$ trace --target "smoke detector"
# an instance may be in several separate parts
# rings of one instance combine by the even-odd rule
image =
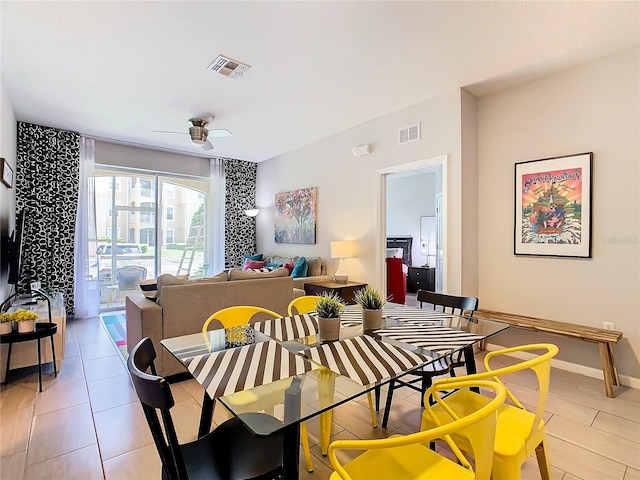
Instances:
[[[208,66],[208,68],[230,78],[235,79],[241,78],[246,71],[251,68],[250,66],[224,56],[220,55]]]

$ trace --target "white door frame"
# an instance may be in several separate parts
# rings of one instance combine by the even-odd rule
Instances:
[[[384,261],[386,249],[386,183],[387,175],[411,171],[427,167],[441,165],[442,169],[442,190],[443,206],[442,210],[443,234],[443,291],[446,291],[447,279],[447,257],[446,253],[447,241],[447,201],[448,197],[447,178],[447,162],[448,156],[445,154],[413,162],[382,168],[376,170],[377,202],[376,221],[378,228],[376,239],[376,256],[378,267],[378,277],[382,286],[382,291],[386,293],[386,262]]]

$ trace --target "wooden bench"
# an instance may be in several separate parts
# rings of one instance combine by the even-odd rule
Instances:
[[[618,342],[624,336],[622,332],[563,322],[506,313],[488,310],[478,309],[477,316],[496,320],[523,329],[582,340],[598,344],[602,365],[606,395],[614,398],[614,385],[620,385],[618,373],[615,364],[613,349],[613,344]]]

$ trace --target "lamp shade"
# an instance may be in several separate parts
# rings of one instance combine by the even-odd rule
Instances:
[[[356,242],[350,241],[331,241],[331,258],[349,258],[355,256],[356,248]]]

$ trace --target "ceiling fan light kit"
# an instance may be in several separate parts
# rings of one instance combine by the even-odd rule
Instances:
[[[188,133],[192,143],[201,147],[206,151],[214,148],[213,144],[208,139],[209,134],[214,137],[228,137],[233,135],[228,129],[216,129],[210,130],[205,127],[215,118],[212,116],[204,118],[195,117],[188,120],[192,125],[189,129]],[[184,134],[187,132],[155,131],[158,133],[169,133]]]

